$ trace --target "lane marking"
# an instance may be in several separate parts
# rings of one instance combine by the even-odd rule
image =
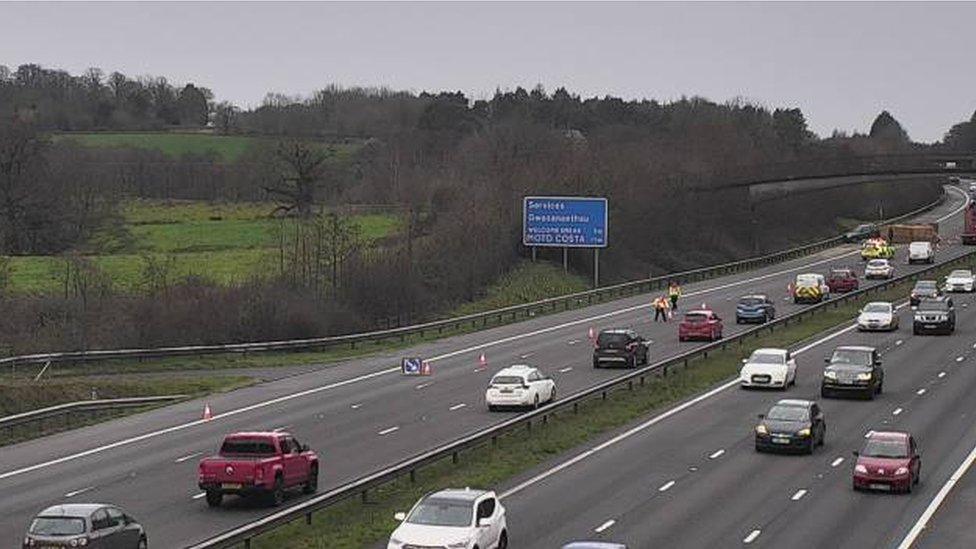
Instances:
[[[280,432],[290,428],[290,425],[286,425],[284,426],[283,426],[273,429],[272,432]]]
[[[329,390],[354,384],[401,371],[401,367],[397,366],[383,370],[278,397],[215,415],[209,420],[200,419],[131,437],[82,451],[17,469],[0,473],[0,480],[6,479],[101,453],[213,422]],[[573,321],[480,344],[467,348],[454,351],[428,359],[429,362],[441,361],[456,356],[560,330],[651,307],[651,304],[641,304],[594,316]],[[807,264],[746,279],[687,293],[688,297],[705,294],[748,284],[778,276],[805,270],[815,266],[858,254],[859,249]],[[949,187],[964,198],[964,204],[955,210],[936,220],[940,222],[951,217],[964,210],[971,200],[966,193],[953,187]],[[718,389],[723,390],[736,385],[731,383]]]
[[[66,493],[64,495],[65,498],[71,498],[77,495],[88,492],[95,489],[95,486],[90,486],[84,488]]]
[[[709,455],[709,459],[716,459],[720,457],[725,453],[725,449],[720,449],[713,453],[713,454]]]
[[[351,404],[350,408],[354,410],[359,409],[362,405],[362,403]]]
[[[924,388],[922,388],[917,391],[916,390],[916,394],[920,396],[925,394],[926,393],[926,389]]]
[[[181,457],[174,460],[174,463],[182,463],[189,460],[199,456],[203,454],[203,452],[198,452],[192,454]]]
[[[200,499],[206,496],[206,492],[202,492],[192,496],[193,501],[194,500]]]
[[[448,409],[451,411],[453,411],[466,407],[466,404],[464,403],[459,403],[459,404],[452,406]]]
[[[425,382],[427,383],[422,383],[415,386],[415,389],[418,390],[424,389],[432,384],[432,382]]]
[[[962,362],[966,359],[965,358],[964,356],[960,356],[956,358],[956,362]]]
[[[601,533],[614,525],[616,521],[612,519],[605,522],[599,526],[594,530],[597,533]]]
[[[792,501],[798,501],[802,498],[807,494],[807,490],[805,489],[799,489],[791,498]]]
[[[751,544],[761,534],[761,530],[755,529],[748,535],[743,539],[743,544]]]
[[[902,413],[903,409],[900,407],[898,408],[896,408],[891,414],[896,416]]]
[[[534,352],[531,352],[520,355],[520,359],[527,359],[535,354]]]
[[[831,467],[835,468],[844,462],[845,458],[843,457],[838,457],[831,463]]]
[[[394,426],[383,430],[378,433],[380,436],[384,436],[390,434],[399,430],[399,426]]]
[[[573,367],[571,366],[557,370],[560,372],[558,373],[566,373],[573,370]]]
[[[575,345],[579,343],[579,341],[578,339],[574,339],[569,341],[568,340],[568,345]]]
[[[896,346],[900,346],[903,342],[903,340],[898,339],[895,343]]]
[[[659,493],[660,492],[666,492],[676,484],[676,481],[672,480],[666,483],[658,488]]]
[[[942,371],[940,371],[937,377],[940,378],[944,378],[946,376],[946,372]]]

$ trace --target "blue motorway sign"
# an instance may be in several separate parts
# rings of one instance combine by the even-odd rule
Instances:
[[[523,213],[523,244],[528,246],[569,247],[606,247],[608,230],[608,206],[606,198],[571,197],[524,197]]]

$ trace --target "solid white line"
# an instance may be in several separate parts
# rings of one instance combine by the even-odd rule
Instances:
[[[841,457],[837,457],[831,464],[832,465],[830,466],[835,468],[844,462],[845,458]]]
[[[573,367],[569,366],[571,367],[566,367],[559,370],[557,370],[561,373],[566,373],[573,370]]]
[[[903,409],[900,407],[898,408],[897,408],[891,413],[896,416],[902,413]]]
[[[181,463],[202,455],[203,452],[199,452],[192,454],[178,458],[173,462],[175,463]]]
[[[761,530],[757,529],[751,532],[747,537],[743,539],[743,543],[747,544],[751,544],[761,534]]]
[[[192,499],[196,500],[202,498],[206,496],[206,492],[202,492],[192,496]]]
[[[922,388],[917,391],[916,390],[916,394],[920,396],[925,394],[926,390],[925,388]]]
[[[95,489],[95,486],[90,486],[85,488],[84,488],[66,493],[64,496],[66,498],[70,498],[75,496]]]
[[[399,430],[399,426],[394,426],[381,431],[378,433],[380,436],[384,436],[390,434]]]
[[[677,481],[671,480],[666,483],[658,488],[659,493],[660,492],[665,492],[675,485]]]
[[[715,452],[709,456],[709,459],[716,459],[721,456],[725,453],[725,449],[720,449]]]
[[[452,411],[453,411],[466,407],[466,405],[465,403],[461,403],[450,407],[449,410]]]
[[[150,432],[14,470],[0,473],[0,481],[5,479],[105,452],[117,448],[133,444],[249,412],[336,388],[353,384],[401,371],[399,366],[305,390],[260,402],[213,416],[209,421],[201,419]],[[583,324],[643,309],[649,308],[651,304],[641,304],[594,316],[573,321],[480,344],[467,348],[454,351],[428,359],[429,362],[444,360],[456,356]],[[688,297],[705,294],[747,284],[788,273],[800,271],[859,253],[855,250],[796,267],[704,289],[686,294]],[[965,209],[969,202],[969,197],[962,191],[950,186],[966,199],[964,205],[937,221],[946,219]],[[728,388],[736,384],[730,383]]]
[[[799,489],[791,498],[792,501],[798,501],[802,498],[807,494],[807,490],[805,489]]]
[[[927,525],[929,521],[949,494],[957,482],[961,479],[976,460],[976,448],[975,446],[969,454],[951,476],[936,495],[900,544],[897,549],[909,549]]]
[[[615,524],[615,520],[612,520],[612,519],[607,521],[599,526],[594,530],[597,533],[601,533],[606,530],[613,526]]]

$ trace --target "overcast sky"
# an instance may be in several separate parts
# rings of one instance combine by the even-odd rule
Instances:
[[[549,91],[561,86],[584,96],[601,95],[668,100],[694,94],[721,102],[740,97],[771,107],[801,107],[814,131],[826,136],[834,129],[865,131],[880,110],[889,109],[916,140],[937,141],[951,124],[968,118],[976,108],[976,4],[968,3],[479,3],[78,3],[0,3],[0,63],[12,68],[30,61],[78,73],[91,65],[132,75],[158,74],[178,83],[192,82],[212,88],[218,98],[255,106],[268,91],[305,95],[328,84],[380,86],[417,91],[462,90],[472,98],[487,98],[497,89],[542,85]]]

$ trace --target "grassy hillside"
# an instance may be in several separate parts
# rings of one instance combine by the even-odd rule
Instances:
[[[523,261],[511,271],[501,277],[488,287],[481,298],[457,307],[449,316],[471,314],[513,305],[528,303],[544,299],[582,291],[589,289],[588,280],[578,275],[564,272],[562,267],[551,263]]]

